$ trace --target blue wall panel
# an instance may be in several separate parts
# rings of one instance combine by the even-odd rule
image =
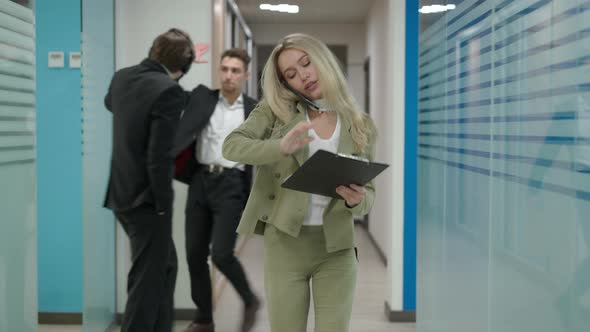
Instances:
[[[417,128],[418,68],[418,31],[419,27],[418,2],[413,0],[406,0],[406,45],[405,66],[406,70],[405,89],[405,115],[404,186],[404,277],[403,311],[416,311],[416,233],[417,179]]]
[[[37,132],[38,182],[38,263],[39,285],[39,312],[82,312],[82,196],[81,95],[80,91],[81,79],[80,70],[69,68],[67,59],[64,68],[48,68],[48,51],[63,51],[67,56],[70,51],[80,52],[81,9],[79,0],[55,0],[36,2],[37,60]]]

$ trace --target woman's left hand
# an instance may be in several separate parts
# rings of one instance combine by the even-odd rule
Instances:
[[[336,189],[336,193],[340,195],[345,201],[347,206],[351,208],[359,204],[365,198],[366,191],[364,187],[353,184],[347,186],[338,186]]]

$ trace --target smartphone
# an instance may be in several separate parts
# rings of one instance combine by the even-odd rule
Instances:
[[[320,111],[320,107],[314,102],[310,99],[290,86],[283,78],[281,82],[285,87],[293,93],[310,107],[318,111]]]

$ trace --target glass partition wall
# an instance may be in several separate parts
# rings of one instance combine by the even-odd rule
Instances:
[[[103,100],[114,71],[114,0],[102,1],[82,0],[82,130],[83,202],[84,298],[83,319],[85,332],[103,332],[114,321],[116,312],[115,233],[116,223],[112,212],[102,207],[108,179],[111,148],[111,114],[105,109]]]
[[[590,323],[590,126],[590,2],[583,0],[562,1],[558,0],[459,0],[443,3],[454,7],[443,13],[421,15],[422,30],[419,43],[419,196],[418,200],[419,244],[418,331],[479,332],[560,332],[587,331]],[[431,5],[431,1],[420,1],[420,5]]]
[[[16,1],[0,0],[0,188],[0,210],[3,214],[0,218],[0,331],[32,332],[37,330],[37,269],[36,174],[36,129],[35,70],[36,66],[35,51],[35,20],[32,1]]]

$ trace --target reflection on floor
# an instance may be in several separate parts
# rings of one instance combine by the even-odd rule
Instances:
[[[364,229],[357,227],[357,238],[359,250],[359,273],[351,326],[351,332],[415,332],[416,328],[414,323],[395,324],[387,321],[384,314],[384,295],[386,291],[386,269],[380,260],[376,251],[372,246]],[[242,313],[242,304],[232,287],[224,288],[215,313],[216,325],[216,332],[229,332],[238,331]],[[241,260],[256,291],[263,297],[263,248],[262,237],[254,236],[247,243],[240,255]],[[77,332],[83,330],[78,326],[40,326],[39,332]],[[259,321],[252,332],[269,332],[269,328],[266,310],[264,307],[260,312]],[[181,332],[190,323],[180,321],[175,324],[175,332]],[[308,331],[313,331],[313,313],[310,313],[310,319]]]

